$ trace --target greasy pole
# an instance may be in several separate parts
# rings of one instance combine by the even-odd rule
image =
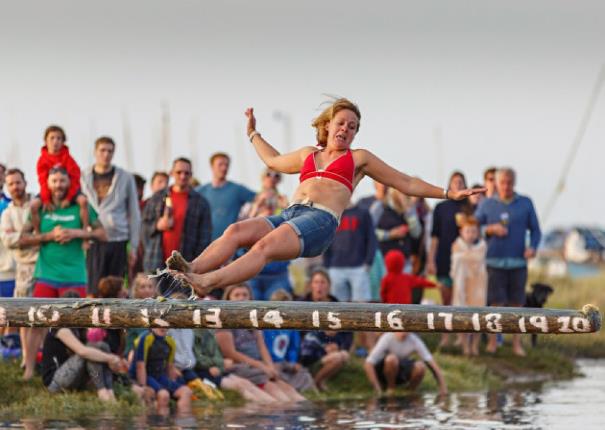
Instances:
[[[9,298],[0,300],[0,326],[19,327],[99,327],[124,328],[147,327],[232,329],[242,328],[259,329],[330,330],[359,331],[459,332],[565,334],[590,333],[600,330],[602,317],[596,306],[586,305],[581,311],[558,309],[496,307],[457,307],[422,305],[406,305],[367,303],[321,302],[223,301],[189,300],[71,299],[51,299]]]

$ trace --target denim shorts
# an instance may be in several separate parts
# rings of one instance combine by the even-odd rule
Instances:
[[[324,210],[305,204],[294,204],[283,211],[278,215],[270,216],[265,218],[272,227],[276,228],[285,223],[291,226],[297,234],[300,240],[301,249],[298,257],[314,257],[323,253],[330,245],[334,237],[338,224],[338,220],[330,213]]]

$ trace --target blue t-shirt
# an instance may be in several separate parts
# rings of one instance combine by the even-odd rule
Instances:
[[[481,201],[474,215],[482,225],[501,223],[508,229],[508,233],[505,237],[487,236],[487,248],[486,263],[489,267],[504,269],[513,269],[525,267],[526,263],[524,253],[527,246],[536,250],[540,241],[541,233],[537,216],[532,201],[527,197],[515,193],[512,201],[508,203],[503,202],[496,196]],[[529,244],[526,243],[528,230],[529,232]]]
[[[211,183],[197,187],[195,190],[207,199],[210,205],[212,224],[212,240],[214,240],[222,235],[226,228],[231,224],[237,221],[241,208],[245,203],[254,200],[256,193],[242,185],[227,181],[222,187],[214,187]]]
[[[4,210],[8,207],[11,201],[11,199],[5,194],[0,190],[0,216]]]
[[[298,353],[300,346],[300,335],[299,331],[293,330],[266,330],[263,332],[264,336],[265,342],[273,360],[276,363],[283,362],[296,363],[298,360]]]

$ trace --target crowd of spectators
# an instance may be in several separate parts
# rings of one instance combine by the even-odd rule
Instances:
[[[39,194],[28,192],[25,175],[18,167],[0,165],[0,296],[5,297],[84,297],[149,299],[161,295],[181,298],[182,291],[148,276],[164,267],[165,261],[176,249],[190,262],[237,220],[278,214],[288,206],[288,198],[279,192],[281,173],[263,169],[258,193],[227,179],[231,159],[227,153],[215,153],[210,159],[211,182],[195,187],[192,162],[184,157],[175,158],[170,172],[155,172],[149,182],[152,195],[144,200],[145,178],[112,164],[116,143],[105,135],[93,142],[94,164],[82,170],[69,153],[63,128],[52,125],[43,134],[44,143],[37,165]],[[443,373],[420,336],[412,333],[360,334],[357,340],[351,332],[333,331],[252,330],[150,329],[56,329],[24,328],[18,333],[24,380],[33,378],[38,363],[44,384],[51,393],[93,386],[102,400],[113,401],[115,380],[130,386],[141,399],[166,414],[170,399],[175,399],[178,411],[189,411],[192,397],[222,398],[221,389],[235,390],[252,403],[299,402],[308,390],[327,390],[330,379],[343,370],[355,355],[365,357],[364,371],[377,393],[391,392],[399,385],[417,388],[429,367],[443,393],[448,392]],[[376,193],[352,204],[344,211],[332,245],[323,253],[321,264],[309,267],[304,291],[294,291],[289,262],[271,262],[250,282],[231,286],[224,291],[224,300],[281,300],[379,302],[403,304],[422,303],[424,288],[438,288],[442,305],[465,306],[523,306],[528,260],[534,256],[540,239],[539,223],[531,200],[515,192],[515,173],[511,168],[486,169],[483,180],[488,193],[460,201],[442,200],[432,211],[423,199],[413,198],[375,182]],[[460,335],[455,342],[465,355],[480,355],[480,336]],[[453,190],[466,188],[466,177],[459,171],[452,173],[447,187]],[[493,354],[502,342],[490,335],[484,352]],[[521,356],[525,354],[519,335],[512,338],[513,352]],[[3,338],[18,335],[4,327]],[[444,335],[439,347],[447,346],[450,339]]]

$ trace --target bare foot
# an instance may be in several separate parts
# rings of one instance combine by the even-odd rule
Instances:
[[[173,250],[171,256],[166,260],[166,264],[167,268],[173,270],[186,273],[192,271],[189,264],[177,250]]]
[[[524,357],[527,355],[525,351],[522,346],[517,346],[513,348],[513,354],[519,357]]]
[[[173,270],[169,270],[168,273],[172,276],[185,287],[189,287],[199,296],[206,296],[214,287],[210,286],[205,275],[196,274],[191,272],[187,272],[185,273]]]
[[[493,354],[496,352],[498,345],[497,347],[497,343],[488,343],[487,347],[486,348],[486,353]]]
[[[22,378],[25,382],[29,381],[33,378],[34,374],[33,370],[28,370],[27,367],[24,373]]]

